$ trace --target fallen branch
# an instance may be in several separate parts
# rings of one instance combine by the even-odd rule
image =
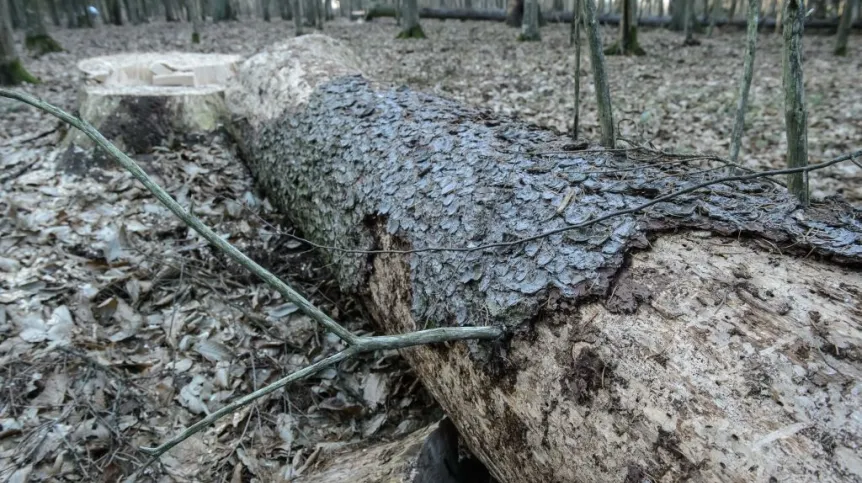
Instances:
[[[342,351],[297,371],[268,386],[243,397],[196,423],[177,436],[154,448],[140,448],[152,456],[151,462],[181,442],[210,425],[220,418],[292,382],[309,376],[327,367],[358,354],[371,351],[399,349],[420,345],[471,339],[495,339],[503,336],[503,329],[496,327],[472,327],[438,328],[391,336],[357,336],[336,322],[284,282],[223,239],[196,217],[184,208],[142,170],[138,164],[110,142],[90,124],[52,105],[27,94],[0,88],[0,96],[17,100],[46,112],[82,131],[115,159],[148,189],[160,201],[185,223],[235,261],[259,277],[288,300],[294,303],[304,313],[341,338],[349,347]]]

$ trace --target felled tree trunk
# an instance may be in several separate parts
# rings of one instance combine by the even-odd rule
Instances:
[[[862,390],[862,231],[858,213],[835,201],[804,210],[781,188],[760,180],[723,183],[658,204],[643,214],[617,216],[591,226],[518,243],[513,241],[632,207],[703,179],[696,168],[632,161],[614,152],[577,150],[558,134],[431,95],[380,87],[362,77],[354,55],[335,40],[312,34],[270,48],[245,62],[226,97],[236,122],[231,126],[250,169],[267,195],[315,244],[357,250],[405,250],[455,246],[460,250],[405,253],[360,253],[322,248],[342,289],[364,302],[383,333],[401,333],[426,327],[495,324],[509,328],[509,339],[492,343],[458,343],[405,350],[403,354],[456,425],[467,444],[501,482],[736,481],[847,481],[862,478],[859,450],[862,440],[859,395]],[[467,250],[491,243],[495,249]]]

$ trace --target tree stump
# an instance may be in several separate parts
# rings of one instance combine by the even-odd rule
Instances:
[[[78,67],[87,80],[79,93],[79,114],[121,149],[132,155],[148,153],[153,147],[208,135],[220,129],[227,120],[224,98],[225,86],[235,74],[240,57],[233,55],[178,53],[136,53],[90,58],[79,62]],[[109,157],[94,146],[90,139],[77,130],[71,130],[63,141],[64,156],[60,159],[65,168],[74,171],[85,171],[94,166],[106,167],[111,164]]]
[[[860,481],[862,477],[862,228],[859,211],[835,199],[803,208],[784,189],[763,180],[727,181],[659,203],[645,211],[615,216],[579,229],[564,228],[645,203],[712,176],[686,164],[633,160],[618,152],[574,146],[563,135],[434,96],[377,85],[363,77],[347,47],[322,35],[308,35],[272,47],[245,62],[227,93],[228,107],[239,121],[229,127],[261,189],[321,249],[342,289],[364,303],[383,333],[401,333],[434,326],[495,325],[507,328],[506,341],[458,343],[415,348],[401,351],[455,424],[470,449],[501,482],[723,481]]]

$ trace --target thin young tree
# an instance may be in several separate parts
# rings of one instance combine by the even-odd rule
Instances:
[[[408,39],[412,38],[417,39],[422,39],[426,37],[422,28],[419,22],[419,15],[418,0],[403,0],[403,16],[402,21],[403,23],[401,31],[398,33],[397,38],[402,39]]]
[[[604,51],[606,55],[634,55],[641,56],[647,54],[639,44],[638,39],[638,27],[635,15],[636,5],[636,0],[621,0],[622,11],[619,24],[620,28],[618,41]]]
[[[788,150],[787,155],[787,167],[792,168],[808,166],[807,139],[807,111],[804,97],[802,43],[803,26],[805,14],[804,0],[787,0],[783,13],[784,22],[783,29],[784,44],[783,49],[783,85],[785,101],[785,119]],[[802,205],[807,206],[809,202],[809,183],[807,171],[788,175],[788,190],[796,196]]]
[[[597,16],[595,0],[583,0],[584,7],[583,11],[585,24],[590,51],[594,83],[597,99],[602,143],[604,147],[611,149],[615,147],[615,134],[609,86],[605,69],[605,62],[602,47],[601,33],[596,20]]]
[[[45,54],[53,52],[60,52],[64,49],[48,34],[41,9],[39,0],[30,0],[24,5],[25,15],[25,47],[35,58]]]
[[[293,8],[293,17],[295,30],[295,34],[297,37],[303,35],[303,0],[292,0]]]
[[[857,0],[845,0],[836,39],[836,45],[833,53],[837,56],[847,56],[847,44],[852,22],[852,14],[854,10],[854,4],[859,2]]]
[[[11,23],[9,4],[8,0],[0,0],[0,85],[15,85],[23,83],[38,83],[38,79],[29,73],[22,64],[15,48],[15,41]]]
[[[572,138],[577,141],[579,133],[579,115],[580,93],[580,80],[581,50],[580,29],[582,4],[582,0],[575,0],[573,9],[572,30],[572,36],[575,46],[575,61],[574,84],[574,106],[573,123]]]
[[[694,23],[697,21],[694,15],[693,8],[694,0],[684,0],[684,39],[683,46],[691,46],[700,45],[700,42],[694,38],[693,33]]]
[[[188,11],[189,17],[191,17],[192,28],[191,41],[192,44],[200,44],[200,33],[202,29],[202,21],[200,0],[186,0],[186,7]]]
[[[521,31],[518,37],[518,41],[540,41],[541,37],[539,29],[539,15],[538,0],[524,0],[524,13],[521,27]]]
[[[757,38],[757,27],[759,19],[759,13],[761,6],[760,0],[749,0],[749,6],[747,20],[747,45],[743,68],[743,75],[741,81],[735,121],[731,137],[730,154],[731,161],[735,163],[737,162],[740,149],[742,136],[744,129],[744,121],[753,73],[753,64],[755,55]]]

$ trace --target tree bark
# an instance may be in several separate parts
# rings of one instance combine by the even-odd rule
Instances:
[[[736,114],[731,136],[730,149],[730,160],[735,163],[737,162],[743,136],[745,114],[748,104],[748,99],[751,83],[753,76],[754,60],[756,52],[757,30],[758,16],[760,9],[760,0],[749,0],[749,8],[747,17],[749,24],[747,35],[746,53],[744,58],[743,73],[740,83],[739,94]]]
[[[539,29],[539,9],[538,0],[524,0],[524,9],[523,20],[518,40],[523,41],[540,41],[541,37]]]
[[[845,0],[844,7],[838,29],[836,39],[836,45],[833,53],[837,56],[847,56],[847,42],[849,37],[850,27],[852,20],[852,13],[854,9],[854,0]]]
[[[622,0],[622,10],[619,23],[620,25],[618,41],[610,47],[605,50],[605,55],[635,55],[639,56],[647,54],[639,44],[637,32],[637,21],[634,14],[635,6],[635,0]]]
[[[696,168],[667,170],[654,161],[642,164],[611,152],[579,151],[549,157],[538,153],[571,149],[567,137],[435,96],[379,86],[363,77],[355,56],[343,45],[322,35],[309,35],[272,47],[246,61],[226,97],[235,122],[229,126],[253,175],[268,198],[312,241],[323,246],[391,252],[353,253],[333,248],[321,250],[341,288],[361,300],[384,333],[401,333],[432,326],[497,324],[510,330],[506,341],[462,343],[404,350],[403,355],[446,411],[470,448],[501,482],[718,481],[798,481],[816,475],[819,482],[843,482],[860,477],[858,450],[862,441],[858,395],[862,385],[862,231],[849,208],[835,201],[804,210],[780,187],[758,180],[727,182],[659,204],[645,214],[613,217],[599,224],[514,245],[507,242],[639,204],[707,177]],[[390,250],[477,246],[499,243],[489,250],[394,253]]]
[[[419,15],[418,0],[404,0],[403,5],[404,9],[402,21],[403,25],[401,31],[398,33],[397,38],[402,39],[409,39],[414,38],[418,39],[425,38],[424,32],[419,22]]]
[[[615,148],[615,128],[613,118],[612,104],[609,89],[609,84],[605,68],[605,61],[602,49],[601,34],[596,19],[597,14],[594,0],[584,0],[583,5],[584,23],[589,46],[593,79],[599,118],[602,145],[607,148]]]
[[[804,0],[786,0],[783,15],[785,22],[783,33],[784,42],[783,51],[783,81],[786,136],[788,147],[786,159],[787,167],[799,167],[808,165],[807,122],[807,112],[804,93],[802,40],[805,5]],[[809,173],[802,172],[789,175],[787,182],[789,191],[795,194],[801,203],[807,206],[809,202]]]

